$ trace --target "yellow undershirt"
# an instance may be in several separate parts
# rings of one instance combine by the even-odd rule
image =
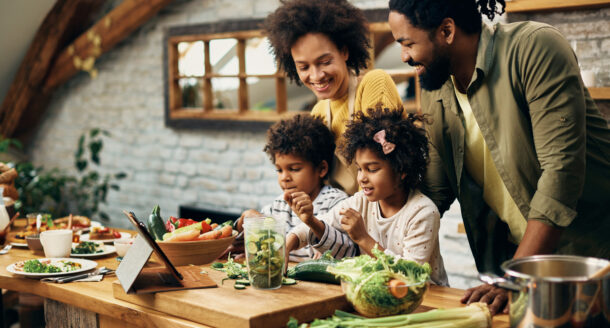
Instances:
[[[517,245],[521,240],[525,231],[527,222],[509,193],[496,168],[487,145],[486,144],[472,111],[467,95],[458,91],[453,80],[455,94],[464,118],[465,132],[465,145],[464,164],[467,170],[478,185],[483,187],[483,198],[493,211],[498,214],[502,221],[508,224],[510,231],[510,240]]]

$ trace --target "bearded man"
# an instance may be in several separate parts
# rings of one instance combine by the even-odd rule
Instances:
[[[428,127],[430,142],[430,161],[423,190],[443,212],[458,198],[469,242],[479,272],[492,271],[501,274],[500,264],[508,259],[540,254],[571,254],[610,258],[610,151],[610,132],[607,121],[601,115],[582,81],[576,57],[565,38],[554,28],[543,23],[525,22],[488,26],[482,23],[482,13],[492,20],[497,13],[503,13],[504,0],[390,0],[389,22],[394,38],[401,46],[401,60],[415,67],[422,86],[422,111],[430,117],[432,122]],[[467,290],[462,302],[487,301],[493,314],[506,308],[507,292],[493,286],[483,285]]]

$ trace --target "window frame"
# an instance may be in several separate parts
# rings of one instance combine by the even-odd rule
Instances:
[[[248,39],[259,37],[264,37],[262,26],[264,18],[251,19],[228,20],[209,23],[168,27],[164,30],[163,43],[163,62],[165,125],[174,128],[211,128],[253,130],[265,129],[278,120],[300,113],[302,111],[289,111],[286,107],[287,99],[286,90],[289,79],[279,70],[273,74],[258,75],[254,74],[247,74],[245,68],[245,45]],[[211,65],[209,61],[209,41],[216,39],[228,39],[236,39],[239,65],[239,72],[236,76],[222,75],[223,77],[236,78],[240,80],[240,86],[237,91],[239,108],[227,110],[218,110],[212,107],[211,86],[206,81],[221,75],[211,72]],[[177,46],[179,42],[193,42],[204,41],[204,58],[205,72],[202,85],[203,91],[203,108],[182,108],[179,104],[182,95],[178,82],[178,55]],[[276,111],[269,112],[253,111],[248,104],[248,87],[245,80],[249,77],[271,78],[275,80]],[[389,10],[385,9],[363,10],[369,22],[371,46],[371,62],[368,69],[373,69],[375,60],[374,47],[375,33],[389,33],[389,27],[387,21]],[[412,77],[416,74],[411,70],[387,71],[395,80]],[[419,110],[419,82],[416,78],[416,100],[405,104],[406,110]]]

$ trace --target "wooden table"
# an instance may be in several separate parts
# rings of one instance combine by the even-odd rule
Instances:
[[[210,327],[178,315],[174,315],[163,312],[165,308],[155,305],[154,301],[145,305],[139,305],[118,299],[113,296],[113,283],[118,279],[113,276],[107,276],[100,282],[77,282],[64,284],[44,283],[37,280],[15,276],[5,270],[8,265],[18,261],[42,257],[33,254],[30,250],[14,247],[7,255],[0,255],[0,288],[10,290],[35,294],[45,298],[45,315],[47,322],[47,327],[64,327],[68,325],[68,320],[77,326],[102,327]],[[432,286],[426,295],[423,302],[418,311],[423,311],[440,307],[453,307],[460,306],[459,299],[463,295],[463,290],[442,287]],[[93,259],[101,266],[116,269],[119,263],[114,256],[110,255],[106,257]],[[509,326],[507,315],[500,315],[493,318],[493,328],[504,328]],[[219,276],[210,274],[210,277],[218,283],[219,288],[231,290],[236,293],[244,291],[233,290],[232,284],[226,283],[221,287]],[[184,291],[164,293],[163,298],[169,298],[173,295],[178,295]],[[247,307],[247,304],[235,304],[235,308]],[[204,270],[214,271],[207,266],[202,266]],[[334,284],[324,288],[337,288]],[[213,304],[214,300],[202,300]],[[157,295],[149,295],[154,299]],[[80,319],[78,323],[73,322]]]

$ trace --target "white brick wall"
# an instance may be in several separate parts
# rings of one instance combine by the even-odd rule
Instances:
[[[107,129],[113,136],[106,140],[101,158],[104,172],[126,172],[129,176],[119,183],[122,190],[109,192],[108,205],[102,206],[111,216],[113,225],[127,227],[127,222],[121,212],[125,208],[145,218],[156,203],[162,207],[162,216],[177,215],[178,205],[190,202],[212,209],[239,212],[248,208],[260,208],[279,194],[274,168],[262,151],[265,139],[264,131],[255,133],[236,130],[178,130],[165,127],[163,119],[164,113],[162,43],[163,29],[170,26],[211,22],[223,19],[264,17],[278,6],[278,0],[207,0],[173,2],[133,34],[95,62],[100,74],[94,81],[84,73],[79,73],[55,93],[29,152],[34,162],[50,167],[57,167],[74,172],[73,155],[77,139],[82,132],[94,127]],[[547,19],[566,33],[568,38],[576,41],[578,53],[584,68],[592,66],[594,61],[603,63],[604,71],[600,77],[609,84],[606,72],[610,71],[608,9],[580,14],[553,14],[533,17],[539,20]],[[440,235],[441,249],[452,287],[465,288],[478,284],[475,268],[465,235],[457,233],[457,226],[461,219],[458,206],[454,205],[442,220]],[[352,0],[354,4],[367,9],[387,7],[387,0]]]

